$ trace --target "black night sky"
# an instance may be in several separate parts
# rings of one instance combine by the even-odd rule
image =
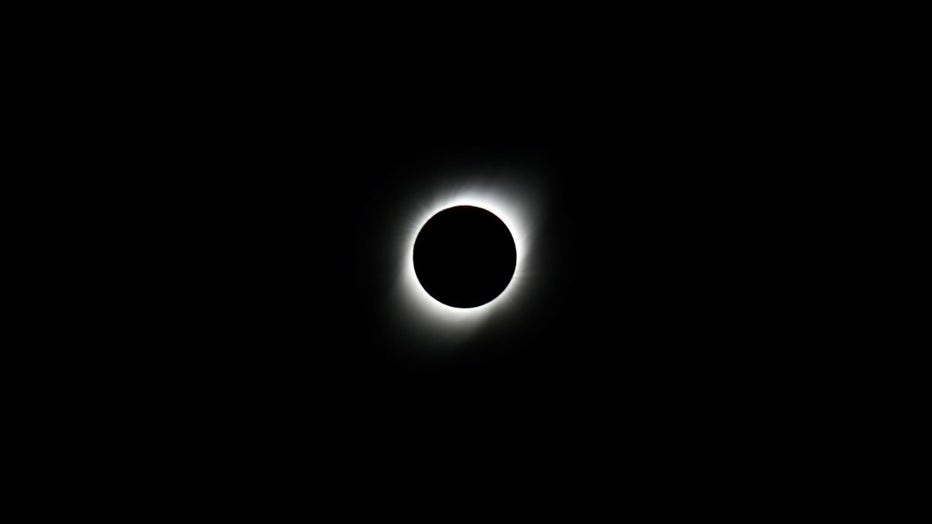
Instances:
[[[287,92],[284,103],[268,94],[268,106],[225,127],[212,126],[188,168],[211,175],[179,179],[179,188],[199,215],[195,227],[179,223],[194,254],[184,272],[199,301],[186,289],[181,309],[189,309],[200,334],[188,362],[230,387],[292,406],[316,395],[336,395],[338,402],[361,406],[433,404],[482,405],[494,410],[513,401],[544,410],[553,403],[607,408],[619,399],[642,398],[638,405],[677,406],[694,402],[746,402],[749,397],[732,393],[760,380],[761,339],[747,332],[759,319],[743,305],[755,288],[755,227],[740,215],[760,194],[744,171],[755,144],[737,128],[722,122],[732,116],[643,85],[588,86],[557,93],[541,81],[529,80],[506,87],[483,76],[461,85],[454,78],[433,81],[450,89],[329,97],[310,94],[296,107],[300,92]],[[462,170],[517,170],[547,194],[535,235],[538,274],[529,283],[534,299],[482,329],[451,351],[413,357],[417,344],[398,333],[422,327],[395,322],[388,298],[396,275],[390,263],[397,239],[385,236],[384,224],[398,219],[399,202],[408,202],[423,186],[445,180],[450,165]],[[215,365],[230,372],[210,374]]]
[[[146,497],[136,511],[200,500],[211,515],[255,502],[263,520],[294,499],[301,515],[319,515],[318,501],[332,502],[341,516],[361,508],[388,515],[390,508],[367,493],[402,490],[390,503],[412,509],[455,493],[466,497],[430,516],[441,521],[491,494],[569,521],[586,520],[596,497],[626,518],[631,499],[654,517],[669,509],[700,517],[762,494],[776,499],[757,508],[783,507],[786,498],[818,499],[834,481],[813,469],[852,471],[861,466],[854,431],[820,433],[846,405],[860,426],[862,404],[887,409],[870,374],[847,371],[853,357],[837,333],[859,336],[862,328],[831,301],[862,305],[859,265],[827,254],[842,232],[862,234],[835,202],[881,214],[869,199],[843,194],[851,175],[837,160],[863,157],[844,133],[860,134],[863,103],[887,96],[859,92],[873,74],[861,59],[887,60],[878,44],[850,51],[848,38],[828,38],[818,52],[802,38],[796,21],[852,30],[879,42],[869,23],[847,21],[839,8],[820,23],[807,13],[750,13],[730,7],[652,5],[573,9],[561,4],[495,8],[379,5],[319,3],[293,7],[241,5],[87,12],[87,23],[56,6],[11,36],[13,59],[10,108],[27,115],[11,132],[33,146],[8,164],[38,187],[38,206],[11,189],[7,200],[28,207],[8,220],[16,235],[33,219],[52,225],[31,240],[40,275],[9,274],[38,303],[69,319],[32,316],[32,303],[10,303],[36,321],[23,332],[39,378],[12,390],[12,405],[28,416],[8,423],[15,438],[39,442],[35,451],[14,441],[12,455],[27,466],[11,475],[29,510],[102,508]],[[855,73],[835,84],[818,80],[847,52]],[[438,204],[483,207],[482,201],[457,201],[456,195],[483,195],[489,212],[440,214]],[[550,509],[575,488],[582,494],[559,516]],[[863,381],[864,398],[855,398],[842,381]],[[534,501],[513,495],[526,485]]]
[[[641,443],[662,442],[692,428],[750,423],[786,394],[773,386],[797,355],[778,326],[786,312],[769,296],[788,281],[782,252],[771,246],[781,215],[771,215],[780,185],[787,183],[778,127],[766,127],[780,107],[707,79],[727,77],[713,68],[677,68],[634,52],[612,63],[611,53],[507,58],[467,66],[450,56],[407,61],[373,54],[356,61],[325,57],[298,69],[295,52],[264,56],[261,61],[193,68],[183,90],[171,82],[148,87],[155,95],[131,116],[150,125],[145,138],[124,136],[126,165],[143,165],[138,199],[125,204],[148,217],[126,237],[152,239],[139,255],[152,268],[143,272],[152,313],[126,324],[147,347],[124,379],[132,386],[157,383],[171,386],[146,389],[150,405],[171,408],[197,422],[207,412],[213,420],[245,420],[298,440],[322,426],[359,424],[367,429],[357,435],[466,424],[475,430],[546,425],[606,437],[619,422]],[[496,175],[539,204],[534,226],[533,272],[522,284],[526,298],[452,344],[424,343],[439,333],[393,303],[399,238],[390,233],[426,191],[471,171]]]

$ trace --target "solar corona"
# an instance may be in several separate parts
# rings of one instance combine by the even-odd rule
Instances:
[[[413,330],[447,338],[471,332],[491,318],[513,310],[526,294],[529,277],[533,272],[533,225],[536,221],[536,202],[528,188],[516,183],[474,181],[470,183],[450,183],[414,196],[411,207],[403,215],[407,217],[396,253],[396,261],[400,266],[400,274],[393,307],[406,318],[400,321]]]

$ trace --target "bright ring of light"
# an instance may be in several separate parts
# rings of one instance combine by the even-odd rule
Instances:
[[[532,227],[535,208],[526,188],[499,183],[478,183],[434,195],[433,199],[422,205],[416,211],[407,227],[401,250],[402,269],[399,289],[402,307],[423,327],[441,330],[446,335],[471,331],[491,315],[507,310],[522,296],[529,273],[529,254],[532,247]],[[448,208],[467,205],[482,208],[492,213],[504,222],[515,242],[516,256],[515,270],[511,280],[503,292],[488,303],[472,308],[457,308],[442,303],[430,296],[420,283],[415,272],[413,258],[414,244],[421,229],[434,215]]]

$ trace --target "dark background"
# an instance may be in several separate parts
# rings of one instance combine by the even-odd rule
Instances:
[[[888,406],[871,395],[882,387],[868,374],[849,370],[857,356],[838,336],[863,332],[836,303],[863,304],[860,277],[843,257],[824,257],[852,225],[831,203],[880,211],[843,191],[853,182],[837,160],[864,158],[849,137],[863,128],[858,75],[825,83],[844,54],[858,73],[873,48],[856,50],[821,29],[845,26],[838,11],[820,21],[813,13],[762,14],[658,6],[652,14],[625,9],[594,13],[489,10],[440,14],[352,5],[352,14],[259,12],[253,7],[137,13],[85,13],[87,25],[59,9],[37,19],[67,28],[57,40],[27,31],[12,53],[28,66],[14,81],[33,97],[10,98],[29,117],[17,137],[31,142],[26,164],[40,200],[12,224],[16,230],[35,219],[49,234],[33,235],[39,278],[24,280],[39,312],[28,327],[37,378],[9,366],[28,386],[14,390],[14,404],[30,413],[21,430],[42,449],[24,455],[34,476],[92,488],[96,495],[184,493],[231,510],[267,491],[275,499],[330,499],[332,491],[351,494],[343,509],[389,507],[366,494],[400,488],[395,505],[416,506],[452,491],[478,501],[491,491],[507,499],[532,490],[527,506],[549,511],[563,502],[574,516],[600,498],[626,514],[639,501],[651,511],[733,506],[772,493],[777,500],[757,508],[785,507],[783,498],[821,498],[834,472],[857,480],[863,463],[849,433],[824,430],[864,406]],[[447,166],[517,166],[545,194],[533,256],[540,273],[527,283],[530,299],[447,353],[425,358],[415,330],[390,313],[394,239],[384,234],[423,187],[446,178]],[[98,489],[88,478],[102,474],[121,490]],[[866,386],[859,398],[845,382]],[[143,476],[156,490],[131,481]],[[447,513],[472,504],[448,504]]]
[[[269,435],[291,446],[311,437],[368,449],[387,438],[422,445],[450,442],[439,436],[471,435],[478,444],[507,433],[515,443],[566,437],[575,450],[611,449],[618,441],[673,457],[673,450],[740,445],[763,433],[781,431],[774,418],[793,410],[822,368],[788,326],[818,320],[795,313],[794,271],[806,261],[782,248],[800,198],[809,194],[802,153],[814,143],[799,125],[796,99],[800,87],[773,73],[769,49],[709,40],[697,48],[691,32],[675,40],[650,31],[613,33],[605,28],[570,46],[553,33],[541,44],[477,45],[475,37],[452,47],[430,45],[431,39],[378,45],[371,39],[330,41],[301,31],[261,32],[262,38],[215,39],[175,49],[136,47],[100,66],[116,80],[90,87],[108,109],[85,103],[78,129],[108,153],[99,170],[118,175],[100,187],[119,209],[117,254],[107,267],[124,282],[111,302],[119,325],[111,342],[142,349],[99,362],[134,394],[126,413],[162,413],[173,421],[216,432]],[[547,196],[537,238],[545,276],[534,284],[535,299],[511,318],[478,333],[449,358],[408,359],[410,346],[385,314],[392,269],[382,264],[387,243],[382,224],[396,218],[397,205],[432,177],[429,166],[453,161],[461,165],[514,164],[539,169]],[[75,78],[95,78],[86,67]]]
[[[646,416],[678,409],[708,420],[709,410],[748,412],[771,395],[763,385],[774,375],[773,332],[758,326],[772,321],[763,293],[782,277],[766,267],[782,255],[768,248],[769,224],[759,211],[770,206],[776,168],[774,129],[768,129],[771,101],[718,86],[708,88],[686,73],[656,75],[648,63],[583,77],[542,63],[537,73],[505,67],[466,72],[422,65],[411,71],[398,68],[370,77],[349,76],[346,85],[319,85],[315,76],[246,82],[233,88],[215,78],[195,101],[187,91],[171,110],[180,114],[159,124],[171,167],[184,166],[169,184],[169,205],[183,208],[168,219],[175,229],[170,273],[190,336],[180,333],[182,358],[191,360],[190,387],[220,388],[288,410],[312,401],[338,410],[398,408],[429,418],[468,408],[509,417],[513,411],[542,413],[633,410]],[[380,227],[419,184],[430,179],[429,170],[409,171],[410,165],[450,159],[478,165],[501,162],[540,166],[547,178],[541,184],[551,195],[544,210],[538,242],[547,259],[539,298],[516,321],[479,334],[450,360],[411,363],[400,357],[406,341],[388,336],[384,304],[391,274],[378,264],[386,246]]]

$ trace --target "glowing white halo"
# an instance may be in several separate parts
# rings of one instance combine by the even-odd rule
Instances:
[[[413,321],[422,335],[446,338],[456,337],[473,331],[492,315],[504,312],[523,297],[527,278],[533,272],[529,266],[533,257],[528,256],[533,248],[533,225],[536,221],[536,203],[526,184],[507,183],[500,180],[479,182],[475,180],[471,183],[457,187],[449,183],[445,191],[435,192],[422,200],[406,226],[398,255],[401,266],[398,290],[401,308],[400,312],[409,316],[408,321]],[[464,205],[478,207],[491,212],[503,221],[514,239],[516,251],[516,266],[511,280],[503,292],[488,303],[472,308],[457,308],[443,304],[428,294],[419,281],[414,269],[413,256],[414,245],[419,232],[429,219],[439,212],[449,208]]]

